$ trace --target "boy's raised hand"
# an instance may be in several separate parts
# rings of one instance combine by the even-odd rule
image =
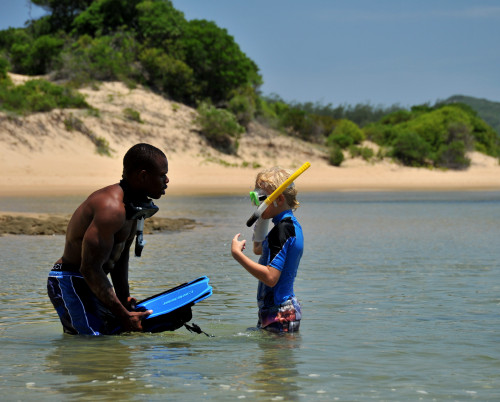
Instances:
[[[241,233],[237,233],[232,240],[231,247],[231,252],[233,256],[241,252],[245,249],[246,245],[246,240],[239,240]]]

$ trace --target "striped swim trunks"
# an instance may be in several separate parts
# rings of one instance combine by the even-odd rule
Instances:
[[[99,301],[95,295],[90,289],[77,267],[70,264],[56,263],[49,274],[47,282],[47,289],[49,297],[54,307],[58,314],[63,327],[64,332],[68,334],[95,335],[105,335],[116,334],[121,331],[120,325],[118,319]]]

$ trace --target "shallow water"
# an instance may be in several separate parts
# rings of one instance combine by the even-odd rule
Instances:
[[[133,295],[140,299],[202,275],[209,275],[215,294],[193,307],[194,322],[214,337],[192,334],[185,329],[158,334],[129,334],[121,336],[93,338],[65,336],[45,292],[46,275],[63,250],[63,236],[20,236],[0,237],[0,300],[2,307],[0,318],[0,386],[2,400],[230,400],[247,398],[254,400],[470,400],[498,400],[500,396],[500,318],[498,313],[500,301],[500,192],[472,193],[351,193],[303,194],[299,199],[302,204],[296,214],[305,231],[306,247],[296,283],[296,292],[303,305],[303,320],[299,334],[280,336],[255,330],[256,316],[256,281],[232,260],[229,251],[230,238],[239,231],[248,240],[252,232],[244,225],[252,210],[246,197],[172,197],[160,201],[161,216],[193,218],[204,225],[193,230],[148,236],[142,259],[131,258],[131,287]],[[81,200],[74,197],[51,199],[0,199],[0,210],[39,212],[71,212]]]

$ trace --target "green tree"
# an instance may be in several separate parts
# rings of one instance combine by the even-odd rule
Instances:
[[[5,51],[5,55],[9,59],[13,73],[25,73],[29,66],[28,56],[33,40],[26,30],[22,29],[9,29],[9,30],[1,32],[0,39],[0,44]]]
[[[404,164],[408,166],[415,166],[415,167],[428,165],[431,158],[430,151],[431,153],[431,146],[420,136],[417,133],[409,131],[402,131],[396,138],[393,144],[393,148],[392,155]]]
[[[82,35],[86,34],[92,36],[109,35],[120,30],[127,30],[137,25],[137,12],[136,7],[142,0],[95,0],[84,10],[75,17],[72,25],[75,31],[78,35]]]
[[[261,78],[258,72],[258,66],[242,52],[238,45],[225,29],[219,28],[215,23],[204,20],[192,20],[187,23],[185,34],[180,40],[185,54],[185,61],[193,70],[195,78],[200,87],[201,96],[212,100],[215,105],[230,98],[232,91],[246,85],[257,87],[261,82]]]
[[[64,40],[50,35],[44,35],[35,39],[26,55],[25,73],[31,75],[42,75],[51,71],[54,67],[60,63],[60,55],[64,44]]]
[[[40,6],[51,13],[50,18],[50,24],[52,28],[52,32],[57,32],[60,28],[68,33],[74,18],[92,4],[95,0],[31,0],[32,3]]]
[[[407,110],[399,110],[385,116],[380,119],[380,123],[386,125],[393,125],[403,123],[410,120],[414,117],[412,113],[413,112],[411,112]]]
[[[175,9],[170,0],[156,1],[147,0],[139,3],[137,7],[138,17],[137,31],[139,40],[143,43],[145,47],[150,47],[162,49],[172,57],[183,60],[183,53],[179,41],[184,34],[187,23],[183,13]]]
[[[193,104],[198,92],[194,78],[192,69],[183,62],[172,57],[159,49],[154,48],[150,48],[142,51],[139,57],[144,70],[145,78],[146,83],[155,89],[165,93],[175,100]]]

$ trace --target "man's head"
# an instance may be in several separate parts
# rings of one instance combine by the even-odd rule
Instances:
[[[133,190],[142,193],[147,196],[156,199],[160,198],[164,193],[169,181],[167,176],[168,170],[168,161],[164,153],[159,149],[151,145],[145,143],[141,143],[135,145],[128,150],[123,159],[123,177],[129,184]]]
[[[255,185],[255,187],[264,190],[269,195],[290,177],[291,173],[287,170],[279,167],[273,167],[268,169],[264,170],[257,174]],[[293,210],[298,209],[299,203],[296,198],[297,192],[293,183],[284,190],[282,194],[288,207]]]

